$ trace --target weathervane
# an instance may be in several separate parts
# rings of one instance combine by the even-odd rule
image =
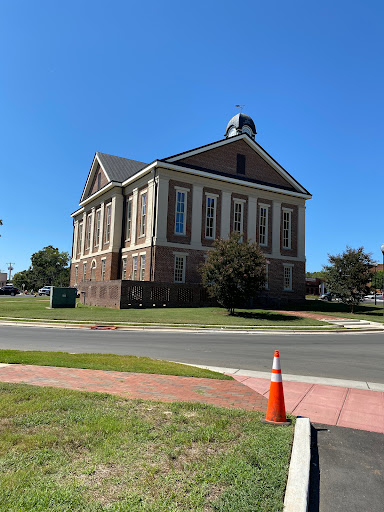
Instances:
[[[240,111],[241,113],[245,105],[242,105],[238,104],[236,105],[235,106],[235,107],[240,109]]]

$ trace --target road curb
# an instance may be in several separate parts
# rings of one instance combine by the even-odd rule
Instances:
[[[294,437],[287,483],[284,502],[284,512],[306,512],[308,505],[310,473],[311,443],[311,427],[309,418],[302,417],[298,417],[295,426]]]
[[[294,335],[307,334],[364,333],[370,333],[383,332],[384,328],[357,329],[334,329],[320,328],[316,330],[303,328],[299,330],[291,329],[261,328],[255,328],[251,329],[243,328],[234,329],[217,327],[217,328],[194,326],[189,327],[157,326],[146,326],[134,325],[130,326],[122,325],[116,325],[116,330],[123,331],[141,331],[145,330],[152,331],[187,332],[211,333],[246,334],[296,334]],[[0,320],[0,325],[9,326],[34,327],[53,328],[76,329],[90,329],[92,324],[80,323],[46,323],[42,322],[14,321]]]

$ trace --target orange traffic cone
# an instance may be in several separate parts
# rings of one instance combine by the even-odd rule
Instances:
[[[266,418],[261,421],[265,423],[277,425],[289,425],[292,421],[286,418],[284,397],[282,380],[279,351],[275,349],[272,371],[270,389]]]

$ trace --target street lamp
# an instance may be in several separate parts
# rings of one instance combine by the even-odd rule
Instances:
[[[381,251],[383,255],[383,280],[382,291],[382,295],[384,292],[384,244],[382,244],[381,247]],[[383,301],[383,318],[384,316],[384,299]]]

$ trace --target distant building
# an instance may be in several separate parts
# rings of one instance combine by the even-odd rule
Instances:
[[[96,152],[80,201],[79,209],[72,214],[74,227],[70,282],[80,290],[95,304],[101,303],[110,292],[99,285],[89,290],[90,283],[114,281],[118,288],[114,288],[112,304],[118,306],[120,286],[117,281],[135,282],[137,291],[138,282],[194,285],[201,282],[199,268],[217,237],[227,238],[232,231],[242,233],[244,238],[258,242],[268,260],[265,296],[289,300],[304,299],[305,292],[305,202],[313,196],[299,183],[255,141],[256,130],[254,120],[242,113],[234,116],[227,125],[224,139],[168,157],[156,160],[149,164],[102,153]],[[151,297],[158,296],[151,290]]]
[[[7,273],[0,273],[0,287],[5,286],[7,283]]]
[[[327,291],[326,288],[324,279],[318,278],[314,278],[306,277],[305,280],[306,295],[311,295],[318,296],[323,294]]]

